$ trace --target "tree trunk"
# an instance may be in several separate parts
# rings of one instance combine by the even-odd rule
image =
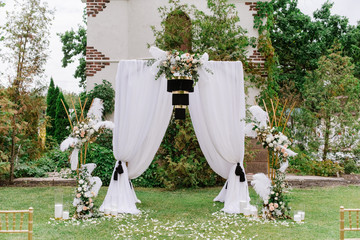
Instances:
[[[327,159],[327,155],[329,152],[329,147],[330,149],[329,142],[331,127],[331,117],[327,117],[326,119],[325,117],[325,126],[324,147],[322,159],[323,161]]]
[[[15,165],[16,151],[16,115],[14,115],[12,121],[12,129],[11,144],[11,150],[10,167],[10,182],[11,184],[14,180],[14,169]]]

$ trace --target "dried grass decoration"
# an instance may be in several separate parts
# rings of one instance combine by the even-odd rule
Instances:
[[[72,118],[64,106],[66,105],[62,102],[66,111],[70,123],[71,129],[71,134],[61,143],[60,148],[61,151],[64,151],[72,147],[72,152],[70,156],[71,170],[76,170],[79,176],[79,170],[83,164],[86,164],[86,157],[88,146],[88,144],[94,142],[104,129],[114,129],[114,124],[110,121],[102,121],[103,109],[103,103],[101,99],[95,98],[92,103],[85,118],[84,112],[87,100],[82,104],[79,98],[79,103],[81,112],[79,114],[76,110],[73,100],[71,101],[74,111]],[[80,152],[80,158],[78,157]]]

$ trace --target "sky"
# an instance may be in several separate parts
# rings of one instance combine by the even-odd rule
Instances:
[[[83,11],[86,5],[80,0],[47,0],[48,4],[51,9],[55,9],[53,24],[50,33],[49,57],[45,69],[45,83],[50,84],[50,77],[53,77],[55,85],[59,86],[64,91],[70,93],[79,93],[83,90],[78,87],[79,83],[79,80],[73,77],[77,65],[77,61],[62,69],[62,64],[61,60],[63,56],[62,49],[62,44],[57,33],[63,33],[68,30],[77,29],[77,26],[82,23],[82,19]],[[2,0],[6,4],[4,8],[0,8],[0,25],[3,25],[6,19],[5,11],[12,11],[14,8],[14,0]],[[0,71],[6,74],[6,70],[4,64],[0,64]]]
[[[50,56],[45,67],[46,80],[48,85],[50,77],[53,77],[55,84],[59,86],[63,91],[76,93],[80,93],[82,89],[78,87],[79,80],[74,78],[73,76],[76,66],[76,62],[65,68],[61,67],[62,52],[61,49],[62,45],[58,36],[57,33],[63,33],[72,28],[76,29],[78,25],[82,23],[82,16],[85,5],[81,0],[47,0],[50,7],[55,10],[55,17],[51,31],[50,42]],[[333,0],[334,4],[332,11],[332,13],[348,17],[351,24],[355,25],[360,19],[360,15],[358,14],[360,7],[360,0]],[[326,0],[298,0],[299,8],[306,14],[311,15],[317,8],[318,10]],[[5,8],[0,9],[0,26],[5,22],[5,11],[11,11],[14,6],[14,0],[3,0],[6,4]],[[3,64],[0,67],[0,72],[5,71]]]

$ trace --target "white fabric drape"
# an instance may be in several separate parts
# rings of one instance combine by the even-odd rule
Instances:
[[[115,159],[122,161],[124,173],[119,176],[117,181],[112,179],[106,197],[99,211],[104,211],[105,208],[117,208],[118,212],[135,214],[139,212],[135,204],[138,200],[128,180],[138,177],[148,168],[159,146],[167,128],[172,111],[171,100],[171,94],[166,91],[166,81],[163,77],[157,81],[151,71],[151,67],[146,66],[146,62],[138,60],[120,61],[116,79],[116,97],[114,123],[115,123],[113,143]],[[225,202],[223,211],[231,213],[240,213],[240,201],[249,201],[247,181],[241,183],[235,173],[236,163],[240,163],[243,170],[245,113],[245,103],[242,62],[209,62],[199,71],[200,77],[199,81],[195,88],[194,93],[190,93],[190,103],[189,108],[195,131],[201,148],[209,164],[213,170],[228,181],[216,200]],[[208,73],[205,69],[210,69],[212,73]],[[127,168],[125,162],[129,163]]]
[[[133,189],[129,184],[129,180],[138,177],[147,169],[160,145],[168,125],[172,113],[171,94],[166,91],[166,82],[165,78],[155,79],[146,61],[136,60],[131,60],[127,61],[120,61],[118,68],[116,79],[116,93],[115,102],[113,147],[115,159],[122,161],[124,173],[120,175],[117,181],[111,180],[109,187],[108,192],[102,205],[99,210],[103,212],[105,208],[113,208],[115,203],[119,213],[138,213],[135,204],[138,200]],[[129,164],[127,168],[125,162]]]
[[[247,182],[239,182],[239,176],[235,175],[236,162],[243,168],[245,127],[245,100],[242,62],[208,62],[200,72],[200,79],[193,94],[190,94],[190,103],[189,108],[195,132],[202,150],[209,164],[214,171],[224,178],[228,179],[226,184],[218,196],[214,200],[225,202],[223,211],[230,213],[240,213],[240,201],[250,201]],[[206,73],[205,69],[210,69],[212,73]]]

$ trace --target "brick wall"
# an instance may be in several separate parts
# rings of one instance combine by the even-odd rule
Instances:
[[[105,55],[93,47],[89,46],[87,46],[86,51],[86,76],[90,77],[95,75],[98,71],[100,71],[108,65],[110,65],[110,63],[108,62],[101,62],[101,60],[110,60],[110,58],[105,56]]]
[[[262,76],[267,76],[264,70],[265,64],[265,58],[256,48],[249,57],[248,59],[253,65],[256,68],[260,71]],[[249,6],[249,11],[254,13],[251,15],[256,17],[258,9],[257,6],[257,2],[252,2],[248,1],[250,2],[245,2],[245,5]]]
[[[106,8],[106,4],[110,2],[110,0],[86,0],[87,16],[90,17],[96,17],[97,14],[102,11]]]

